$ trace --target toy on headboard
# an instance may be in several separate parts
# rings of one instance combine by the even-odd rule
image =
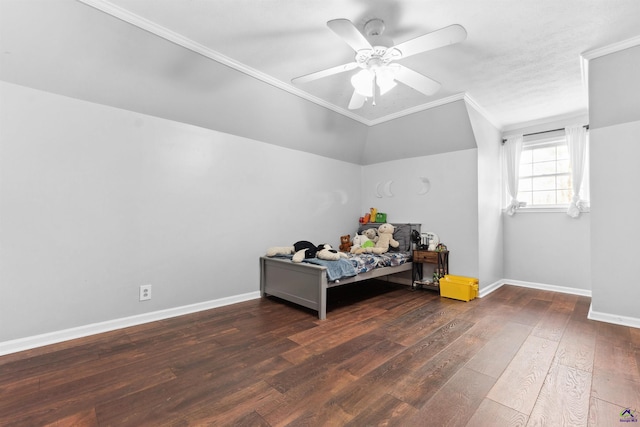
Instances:
[[[371,222],[376,222],[377,210],[377,208],[372,208],[374,207],[370,208],[370,214]]]
[[[350,235],[344,235],[340,237],[340,239],[341,243],[339,247],[340,251],[345,252],[350,252],[352,245],[351,239]]]

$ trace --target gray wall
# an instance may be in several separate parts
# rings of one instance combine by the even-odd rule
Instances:
[[[590,214],[584,212],[579,219],[574,219],[562,212],[519,212],[512,216],[504,215],[504,252],[505,278],[538,284],[572,288],[587,291],[591,290],[590,263]]]
[[[362,159],[362,164],[371,164],[393,160],[432,155],[468,149],[477,147],[464,100],[460,100],[426,110],[370,127],[368,131]]]
[[[352,230],[361,210],[360,182],[361,166],[185,124],[100,105],[0,82],[0,231],[0,342],[258,291],[259,278],[258,259],[270,245],[290,245],[299,239],[339,244],[339,236]],[[138,302],[138,287],[144,284],[153,284],[152,301]]]
[[[479,270],[478,247],[478,219],[477,148],[454,152],[379,163],[362,167],[362,187],[363,213],[372,207],[386,213],[389,222],[416,222],[422,224],[422,230],[435,232],[450,250],[450,272],[455,274],[478,277]],[[430,180],[431,188],[427,194],[420,194],[422,187],[419,177],[426,177]],[[392,181],[390,196],[381,191],[383,197],[376,197],[376,187],[384,189],[385,183]]]
[[[191,51],[83,4],[71,1],[13,2],[0,13],[0,29],[3,50],[9,52],[2,57],[0,80],[59,94],[189,124],[354,163],[361,163],[367,132],[367,126]]]
[[[589,84],[590,96],[592,200],[591,227],[592,243],[591,247],[593,291],[592,307],[594,311],[614,316],[623,316],[633,318],[640,324],[640,280],[638,276],[638,263],[640,235],[638,216],[640,209],[640,200],[637,196],[637,188],[640,181],[640,169],[637,164],[640,157],[640,105],[638,95],[640,91],[640,47],[635,47],[591,60],[589,66]]]
[[[393,160],[362,166],[186,124],[44,92],[1,82],[0,146],[0,254],[1,264],[0,342],[79,326],[257,291],[258,266],[246,269],[247,260],[256,260],[269,245],[287,245],[302,239],[326,241],[354,231],[357,218],[373,206],[388,214],[392,222],[420,222],[425,231],[435,231],[451,251],[451,273],[481,278],[481,288],[510,273],[517,261],[506,257],[502,265],[502,229],[499,220],[497,131],[473,110],[459,105],[444,109],[447,120],[431,121],[434,134],[444,133],[451,123],[457,123],[457,151]],[[143,303],[137,302],[138,286],[148,283],[154,285],[153,300]],[[530,264],[545,264],[547,251],[521,255]],[[391,181],[392,196],[378,197],[379,184]],[[416,113],[427,121],[442,114],[442,110]],[[430,178],[430,192],[422,195],[420,177]],[[525,275],[517,279],[557,284],[547,277],[534,278]],[[395,133],[415,135],[419,129],[398,127]],[[430,148],[434,141],[426,137],[422,143]],[[513,230],[505,225],[505,242]],[[521,236],[526,243],[538,236]],[[385,149],[392,151],[397,144],[388,144]]]
[[[0,82],[2,101],[0,113],[0,194],[1,264],[0,342],[6,341],[258,291],[258,263],[252,264],[271,245],[287,245],[302,239],[325,241],[338,245],[340,234],[353,233],[359,217],[372,205],[389,214],[389,221],[422,223],[426,229],[437,232],[452,251],[451,272],[477,277],[479,273],[478,212],[478,156],[475,148],[362,166],[177,122]],[[377,198],[375,193],[376,183],[393,179],[394,198]],[[470,127],[466,109],[454,108],[447,122],[458,122],[463,130]],[[140,284],[153,284],[153,300],[142,303],[137,300]],[[427,195],[418,195],[421,176],[429,177],[433,187]],[[464,144],[475,145],[472,135]]]
[[[591,129],[596,129],[621,124],[634,122],[640,120],[640,59],[640,45],[591,60],[589,64],[589,115]]]

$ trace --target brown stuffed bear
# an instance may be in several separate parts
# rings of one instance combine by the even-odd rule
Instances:
[[[350,235],[344,235],[340,237],[340,239],[341,243],[339,247],[340,251],[345,252],[350,252],[350,250],[352,246]]]

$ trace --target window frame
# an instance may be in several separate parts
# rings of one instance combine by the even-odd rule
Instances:
[[[566,136],[563,130],[540,134],[524,136],[523,143],[523,153],[526,148],[538,145],[553,144],[555,145],[566,144]],[[587,132],[587,146],[586,161],[580,193],[582,199],[586,201],[587,206],[581,212],[589,212],[590,210],[589,154],[589,135]],[[570,203],[564,204],[534,205],[528,204],[519,208],[518,212],[528,213],[539,212],[547,212],[554,213],[561,212],[565,213],[569,207]],[[510,202],[510,197],[508,193],[506,171],[506,166],[502,164],[502,179],[503,185],[502,196],[502,211],[506,211],[507,206]],[[564,174],[563,173],[548,174],[550,176],[556,176]],[[503,153],[501,162],[504,163],[504,155]],[[569,177],[572,172],[569,170]],[[571,184],[571,194],[573,189]]]

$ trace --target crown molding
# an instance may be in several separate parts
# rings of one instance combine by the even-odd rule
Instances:
[[[498,131],[502,131],[503,124],[497,120],[485,109],[478,103],[467,93],[464,94],[464,99],[468,105],[472,108],[482,116],[494,126]]]
[[[191,51],[243,73],[289,93],[309,101],[368,126],[372,126],[389,121],[411,114],[460,100],[466,98],[464,93],[454,95],[404,110],[372,120],[367,119],[349,110],[331,103],[260,71],[248,66],[169,29],[129,11],[106,0],[75,0],[107,14]]]
[[[637,46],[640,46],[640,36],[636,36],[629,39],[614,43],[603,47],[590,50],[582,53],[580,56],[588,61],[599,57],[618,52],[622,50]]]
[[[369,121],[369,125],[371,126],[386,122],[418,112],[433,108],[457,101],[463,100],[465,95],[464,93],[458,93],[460,94],[455,94],[448,97],[439,99],[425,104],[421,104],[395,113],[384,116],[380,118]]]

